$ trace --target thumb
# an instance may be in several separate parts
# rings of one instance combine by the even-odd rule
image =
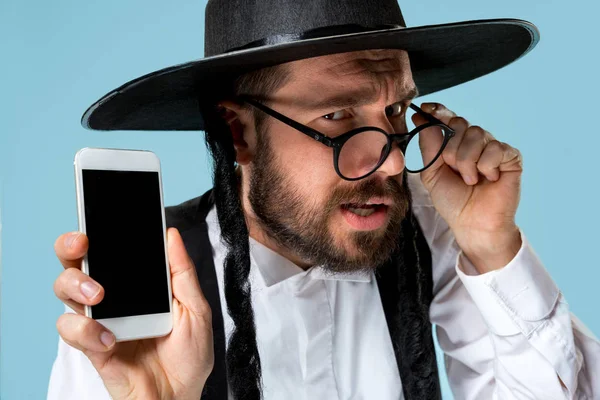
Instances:
[[[198,279],[195,266],[192,260],[189,256],[185,248],[182,237],[176,228],[169,228],[167,231],[168,252],[171,276],[173,296],[185,307],[196,315],[203,315],[207,303],[202,291]]]
[[[433,126],[420,131],[418,135],[419,146],[423,163],[423,166],[426,166],[434,159],[442,145],[444,140],[444,135],[441,128],[436,126]],[[430,122],[426,118],[416,112],[412,117],[412,120],[416,127]],[[429,169],[423,172],[434,173],[444,164],[442,157],[439,157],[433,165],[428,168]]]

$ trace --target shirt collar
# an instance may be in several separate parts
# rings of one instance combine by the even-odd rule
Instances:
[[[332,273],[321,266],[312,267],[305,271],[301,268],[286,258],[275,252],[254,239],[250,237],[250,252],[252,260],[260,273],[266,286],[269,287],[295,276],[309,276],[313,279],[361,282],[371,282],[371,273],[367,273],[359,271],[339,273]]]

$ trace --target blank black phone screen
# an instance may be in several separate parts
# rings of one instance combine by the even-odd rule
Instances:
[[[165,257],[159,178],[158,172],[98,170],[83,169],[82,173],[86,231],[89,241],[88,259],[89,275],[104,287],[105,296],[99,304],[92,306],[92,318],[98,319],[124,317],[169,312],[171,300],[168,295],[168,278]]]

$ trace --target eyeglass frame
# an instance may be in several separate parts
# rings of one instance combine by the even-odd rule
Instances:
[[[418,126],[407,133],[396,133],[390,134],[380,128],[371,126],[355,128],[338,136],[332,138],[314,129],[300,123],[276,111],[247,95],[239,95],[239,99],[255,107],[276,119],[308,136],[317,141],[333,149],[334,155],[334,168],[336,172],[342,179],[350,181],[355,181],[363,179],[369,176],[378,170],[388,158],[391,152],[393,142],[398,142],[404,157],[405,151],[400,144],[406,142],[406,147],[414,136],[424,129],[436,126],[442,128],[444,136],[444,140],[439,151],[429,164],[420,169],[415,171],[408,169],[405,164],[405,169],[411,173],[419,173],[427,169],[437,160],[444,150],[449,140],[455,136],[455,131],[447,125],[438,119],[422,110],[422,109],[412,103],[408,106],[430,122]],[[373,130],[377,131],[385,135],[387,139],[387,143],[385,147],[385,154],[379,161],[372,171],[360,177],[354,178],[349,178],[345,176],[340,172],[338,163],[341,150],[344,144],[351,138],[360,133]]]

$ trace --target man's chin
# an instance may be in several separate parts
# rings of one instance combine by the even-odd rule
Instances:
[[[372,270],[389,258],[394,249],[395,243],[390,241],[385,229],[378,229],[378,230],[362,232],[351,231],[346,233],[343,240],[338,240],[336,244],[339,260],[342,265],[332,266],[333,270],[347,271],[366,270]]]

